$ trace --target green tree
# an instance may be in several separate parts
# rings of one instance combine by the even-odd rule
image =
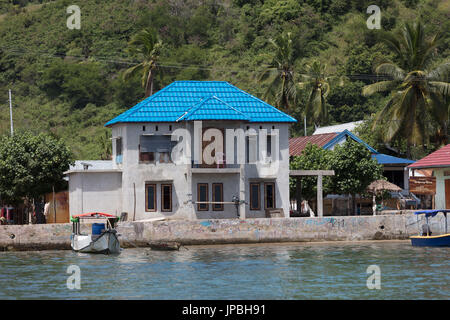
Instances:
[[[160,52],[162,47],[162,43],[155,31],[151,29],[143,29],[130,39],[128,51],[134,56],[137,56],[143,61],[138,64],[126,70],[123,74],[124,79],[128,79],[138,73],[142,74],[141,82],[142,86],[145,90],[145,98],[146,98],[153,94],[153,85],[155,73],[158,67],[158,63]]]
[[[36,199],[46,193],[51,192],[53,187],[57,190],[64,185],[63,174],[69,167],[72,163],[72,155],[68,148],[62,141],[51,136],[43,133],[36,135],[30,132],[17,132],[13,136],[5,135],[0,138],[0,195],[3,201],[11,203],[19,203],[25,198],[32,199]]]
[[[306,66],[306,73],[301,75],[303,81],[299,83],[299,88],[307,92],[307,99],[305,103],[305,114],[307,118],[312,120],[316,126],[327,123],[329,115],[326,99],[330,91],[329,77],[327,77],[325,72],[326,66],[321,64],[319,61],[315,61],[311,64]]]
[[[450,83],[448,83],[448,75],[450,71],[450,62],[441,64],[432,70],[428,70],[433,59],[433,55],[439,43],[439,38],[437,34],[427,40],[424,27],[421,23],[407,24],[401,29],[401,34],[385,33],[381,39],[397,55],[398,63],[386,62],[379,64],[376,69],[377,74],[388,76],[389,79],[365,86],[362,91],[365,96],[380,92],[391,92],[391,98],[381,111],[376,116],[376,125],[382,125],[384,129],[384,140],[388,142],[398,135],[407,138],[407,157],[411,154],[410,149],[413,144],[423,145],[427,142],[427,129],[426,122],[430,115],[439,118],[440,114],[439,110],[446,107],[443,100],[450,95]]]
[[[296,105],[297,97],[297,87],[294,78],[294,53],[290,31],[288,33],[280,35],[274,39],[269,40],[275,51],[275,55],[271,64],[267,66],[260,76],[259,81],[269,80],[269,85],[264,95],[264,99],[272,100],[276,107],[278,107],[288,112],[292,111],[292,108]]]
[[[335,171],[335,175],[331,177],[330,187],[332,191],[338,194],[347,194],[352,195],[353,204],[351,212],[355,215],[355,194],[364,194],[370,183],[378,179],[382,179],[383,175],[382,174],[383,170],[382,166],[378,164],[376,160],[371,157],[371,153],[365,146],[350,139],[348,139],[344,144],[336,146],[330,159],[329,166],[330,169]]]
[[[332,151],[324,149],[309,142],[302,152],[301,156],[295,156],[290,162],[290,170],[330,170],[330,160],[332,155]],[[317,176],[306,176],[298,178],[301,179],[301,185],[297,185],[297,178],[290,178],[290,190],[291,198],[296,197],[299,204],[298,195],[296,191],[300,191],[296,187],[301,187],[301,196],[307,200],[311,200],[316,199],[317,193]],[[323,191],[326,195],[329,191],[330,176],[323,176]]]

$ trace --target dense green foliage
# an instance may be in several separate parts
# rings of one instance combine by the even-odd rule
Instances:
[[[368,0],[267,0],[179,1],[148,0],[83,0],[78,3],[81,10],[81,30],[71,30],[66,27],[67,7],[75,3],[68,0],[43,1],[19,0],[0,0],[0,94],[3,110],[0,114],[0,134],[9,133],[9,117],[6,104],[8,89],[12,88],[15,128],[27,128],[35,133],[50,131],[68,144],[77,159],[97,159],[106,157],[104,123],[132,106],[144,98],[145,92],[141,85],[141,73],[124,82],[122,75],[124,71],[143,61],[142,57],[134,56],[127,50],[129,41],[142,30],[150,28],[156,31],[163,44],[159,56],[159,68],[154,71],[154,92],[176,80],[226,80],[248,92],[262,98],[274,79],[258,81],[269,65],[278,69],[277,54],[273,44],[290,32],[289,70],[295,75],[306,71],[305,66],[317,61],[326,66],[326,77],[347,78],[342,87],[330,86],[323,108],[329,112],[328,122],[322,125],[369,118],[386,104],[389,93],[379,93],[369,96],[361,96],[362,88],[376,81],[374,69],[380,60],[389,59],[397,63],[395,55],[378,38],[379,30],[370,30],[366,27]],[[383,0],[376,3],[382,10],[382,26],[384,31],[397,31],[407,21],[422,20],[430,35],[440,31],[444,36],[444,41],[436,48],[431,67],[448,60],[450,51],[448,34],[450,29],[449,4],[444,0]],[[289,113],[302,120],[309,92],[299,91],[295,98],[297,102]],[[293,126],[293,134],[303,134],[303,120]],[[390,144],[398,144],[401,152],[406,149],[401,137]],[[308,119],[308,133],[312,133],[314,122]],[[434,118],[430,117],[431,126],[439,127]],[[438,147],[436,140],[431,140],[431,149]],[[282,90],[281,100],[291,93]],[[374,136],[375,144],[381,143],[378,136]],[[384,146],[373,146],[383,151]]]
[[[72,162],[72,155],[67,147],[63,142],[47,134],[42,133],[38,135],[28,132],[18,132],[12,136],[4,135],[0,140],[0,193],[3,201],[10,203],[15,203],[20,202],[24,198],[34,199],[52,190],[54,187],[56,191],[64,185],[63,172],[69,169],[69,166]]]

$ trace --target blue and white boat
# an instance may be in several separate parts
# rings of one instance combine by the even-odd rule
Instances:
[[[413,246],[429,246],[446,247],[450,247],[450,233],[448,233],[447,224],[447,215],[450,211],[449,209],[438,209],[434,210],[423,210],[415,212],[416,215],[424,214],[426,218],[426,231],[420,232],[420,225],[419,228],[419,235],[410,237]],[[439,213],[443,213],[445,220],[445,233],[441,235],[431,235],[431,234],[428,222],[430,217],[435,217]]]
[[[115,228],[116,223],[118,222],[119,218],[110,214],[94,212],[95,213],[87,213],[74,216],[70,219],[73,223],[73,230],[71,238],[71,246],[74,251],[85,253],[96,253],[115,254],[120,253],[120,245]],[[106,223],[92,223],[92,234],[81,234],[80,229],[80,219],[96,219],[94,220],[102,219]]]

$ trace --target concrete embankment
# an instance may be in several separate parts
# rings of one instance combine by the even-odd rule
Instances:
[[[193,221],[177,220],[172,220],[152,222],[121,222],[117,228],[122,248],[148,246],[148,242],[161,241],[177,241],[184,245],[232,244],[245,243],[282,242],[347,241],[372,240],[403,240],[418,233],[417,217],[411,214],[400,215],[356,216],[312,218],[273,218],[247,219],[243,220],[233,219],[198,220]],[[70,249],[70,237],[72,230],[71,224],[51,224],[47,225],[0,226],[0,250],[25,250]],[[443,215],[430,220],[430,225],[434,234],[445,233],[445,221]],[[90,224],[82,224],[82,232],[89,232]],[[423,218],[418,225],[423,223]]]

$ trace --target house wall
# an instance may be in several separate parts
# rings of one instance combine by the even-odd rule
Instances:
[[[446,198],[445,181],[450,179],[450,175],[444,175],[445,172],[449,172],[450,171],[450,167],[446,168],[442,168],[436,169],[434,171],[434,175],[436,178],[436,186],[435,205],[435,209],[446,209]],[[449,193],[449,191],[446,192]]]
[[[122,181],[121,172],[88,172],[75,172],[70,174],[69,191],[69,206],[70,216],[88,212],[102,212],[112,214],[119,216],[122,211]]]
[[[236,218],[236,206],[225,204],[224,211],[212,211],[210,206],[210,211],[197,211],[197,206],[191,202],[197,200],[197,183],[206,182],[209,186],[209,201],[212,201],[212,183],[223,183],[224,195],[224,201],[231,201],[233,195],[238,195],[240,199],[247,202],[241,212],[250,217],[265,217],[264,205],[262,202],[262,210],[250,212],[248,204],[249,199],[248,192],[250,181],[270,181],[276,183],[276,206],[283,209],[286,217],[289,217],[289,125],[269,123],[263,124],[249,124],[237,121],[202,121],[203,128],[211,127],[216,128],[241,128],[245,130],[252,128],[256,130],[261,128],[269,130],[274,126],[279,131],[280,161],[267,167],[253,164],[233,165],[236,169],[241,168],[241,172],[207,174],[195,172],[191,174],[191,165],[170,163],[139,163],[139,137],[143,134],[170,134],[178,128],[186,128],[191,134],[191,139],[193,139],[194,126],[192,122],[174,123],[156,123],[122,124],[114,125],[112,131],[113,143],[116,138],[121,137],[123,142],[123,153],[122,164],[114,164],[114,167],[122,169],[122,211],[127,212],[129,217],[139,220],[165,216],[166,217],[190,219],[225,218]],[[157,184],[157,212],[145,212],[145,182]],[[172,212],[161,212],[161,183],[169,183],[173,184],[172,195]],[[115,143],[113,144],[113,162],[116,154]],[[191,141],[191,152],[195,144]],[[260,198],[264,198],[262,187]],[[168,130],[171,125],[173,130]],[[237,150],[235,146],[235,155]]]

